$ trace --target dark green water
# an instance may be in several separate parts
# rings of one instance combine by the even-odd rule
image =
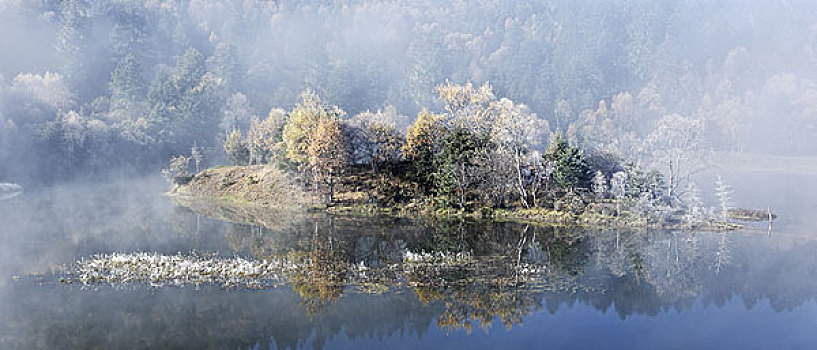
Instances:
[[[801,176],[775,177],[739,174],[725,177],[735,187],[735,202],[756,207],[772,206],[780,216],[769,234],[767,224],[757,224],[744,231],[715,233],[580,231],[501,224],[284,216],[275,218],[265,227],[215,220],[177,206],[160,194],[164,184],[154,179],[97,186],[83,185],[30,191],[0,204],[0,349],[312,349],[430,349],[447,348],[470,349],[812,349],[817,347],[817,235],[815,223],[817,201],[798,184],[814,179]],[[181,287],[66,285],[58,283],[61,267],[97,253],[145,251],[170,254],[196,251],[259,258],[297,254],[322,257],[324,266],[353,266],[362,263],[374,269],[399,261],[405,251],[471,252],[476,258],[547,267],[545,273],[529,278],[490,264],[416,277],[379,293],[365,292],[343,273],[321,274],[327,280],[298,281],[284,287],[262,290],[223,290],[219,286]]]

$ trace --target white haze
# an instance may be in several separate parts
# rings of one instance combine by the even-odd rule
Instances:
[[[243,101],[239,118],[265,117],[271,108],[291,108],[302,90],[310,88],[351,115],[394,106],[399,114],[413,118],[423,108],[441,110],[433,87],[446,82],[492,83],[496,95],[527,105],[539,116],[586,148],[611,146],[594,140],[594,132],[616,130],[605,137],[641,142],[664,115],[677,115],[698,121],[704,126],[705,149],[717,151],[806,156],[817,156],[817,19],[817,4],[811,1],[534,1],[343,1],[213,1],[41,0],[0,2],[0,150],[0,180],[22,183],[50,182],[109,173],[155,173],[171,155],[186,153],[194,142],[208,150],[212,163],[223,161],[219,145],[223,118],[238,107],[228,101]],[[200,84],[212,83],[212,92],[190,112],[196,120],[167,121],[169,117],[156,112],[163,100],[150,93],[164,73],[172,77],[186,74],[179,67],[189,48],[200,54],[193,78]],[[135,58],[137,87],[124,100],[111,92],[112,73],[128,54]]]

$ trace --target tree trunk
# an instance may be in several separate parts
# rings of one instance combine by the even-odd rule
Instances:
[[[668,188],[668,196],[672,201],[675,192],[674,189],[676,185],[674,168],[672,159],[671,161],[670,159],[669,168],[669,176],[667,190]]]
[[[527,194],[524,186],[522,177],[521,168],[520,152],[517,150],[515,155],[517,175],[517,184],[519,188],[521,198],[526,208],[530,208],[527,198]]]
[[[313,169],[313,176],[314,190],[316,195],[319,195],[319,174],[317,169]]]
[[[334,200],[333,195],[334,184],[333,181],[333,171],[329,171],[328,178],[328,200],[329,204],[332,204]]]
[[[538,205],[537,200],[537,193],[536,195],[537,190],[535,187],[532,191],[532,197],[533,203],[532,203],[535,208]]]
[[[464,209],[465,207],[465,196],[466,198],[465,191],[465,165],[461,163],[460,168],[460,207]]]

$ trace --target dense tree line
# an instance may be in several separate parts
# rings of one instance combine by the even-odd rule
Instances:
[[[377,189],[366,183],[351,184],[384,204],[418,204],[437,208],[469,211],[508,208],[549,208],[580,214],[592,208],[602,214],[633,217],[655,222],[670,219],[670,212],[682,205],[689,207],[689,195],[672,187],[679,171],[689,168],[671,168],[670,178],[655,170],[647,171],[640,166],[598,149],[584,150],[557,132],[552,132],[547,121],[532,113],[527,106],[495,95],[490,85],[458,85],[449,82],[437,87],[438,95],[445,105],[439,115],[423,109],[409,126],[399,127],[411,118],[397,114],[394,109],[366,111],[350,117],[342,108],[327,103],[312,91],[305,91],[294,108],[289,111],[274,108],[264,120],[253,119],[246,134],[236,128],[228,134],[223,144],[224,150],[235,165],[272,164],[294,176],[302,176],[315,193],[325,194],[328,203],[333,203],[337,178],[369,174],[389,187],[384,195],[376,196]],[[177,183],[188,181],[191,157],[174,156],[166,173]],[[703,211],[689,221],[701,220],[714,215]],[[677,157],[660,157],[674,161]]]
[[[32,182],[110,171],[155,171],[169,156],[184,153],[194,144],[203,149],[205,162],[220,162],[219,145],[235,128],[246,134],[253,118],[277,106],[292,106],[307,87],[354,116],[371,109],[415,116],[423,110],[458,114],[433,89],[449,81],[458,84],[491,82],[497,94],[524,105],[572,142],[588,150],[597,149],[650,161],[654,144],[643,144],[662,122],[679,121],[698,129],[693,144],[722,150],[815,153],[810,137],[815,129],[813,63],[817,57],[814,21],[803,14],[815,12],[814,4],[781,0],[761,3],[728,2],[636,1],[450,2],[334,1],[239,1],[163,0],[40,0],[0,3],[0,16],[7,34],[0,42],[1,51],[11,53],[0,61],[0,177]],[[683,187],[686,174],[673,171],[678,165],[653,159],[664,169],[671,192]],[[353,157],[384,157],[378,145],[362,151]],[[502,152],[516,153],[514,142],[502,142]],[[401,120],[398,129],[412,121]],[[249,150],[253,157],[265,156]]]

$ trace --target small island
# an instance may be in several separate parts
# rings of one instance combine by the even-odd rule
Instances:
[[[437,114],[424,109],[412,123],[392,109],[361,113],[350,118],[339,107],[325,104],[316,93],[305,91],[292,111],[273,109],[265,120],[253,120],[247,133],[236,129],[224,137],[223,148],[233,164],[190,173],[191,161],[199,168],[202,153],[194,146],[190,156],[174,156],[164,174],[175,184],[170,194],[177,198],[193,198],[239,207],[313,210],[338,214],[451,217],[513,221],[566,226],[731,230],[741,227],[728,219],[742,212],[730,208],[730,189],[719,178],[716,189],[722,205],[717,209],[703,207],[698,189],[688,180],[693,170],[684,168],[698,154],[691,148],[697,141],[682,121],[672,120],[660,135],[652,135],[648,145],[666,156],[670,172],[666,175],[657,170],[644,168],[611,152],[581,149],[558,131],[552,133],[547,121],[540,119],[525,106],[504,98],[497,98],[488,84],[478,87],[448,83],[437,88],[444,112]]]

